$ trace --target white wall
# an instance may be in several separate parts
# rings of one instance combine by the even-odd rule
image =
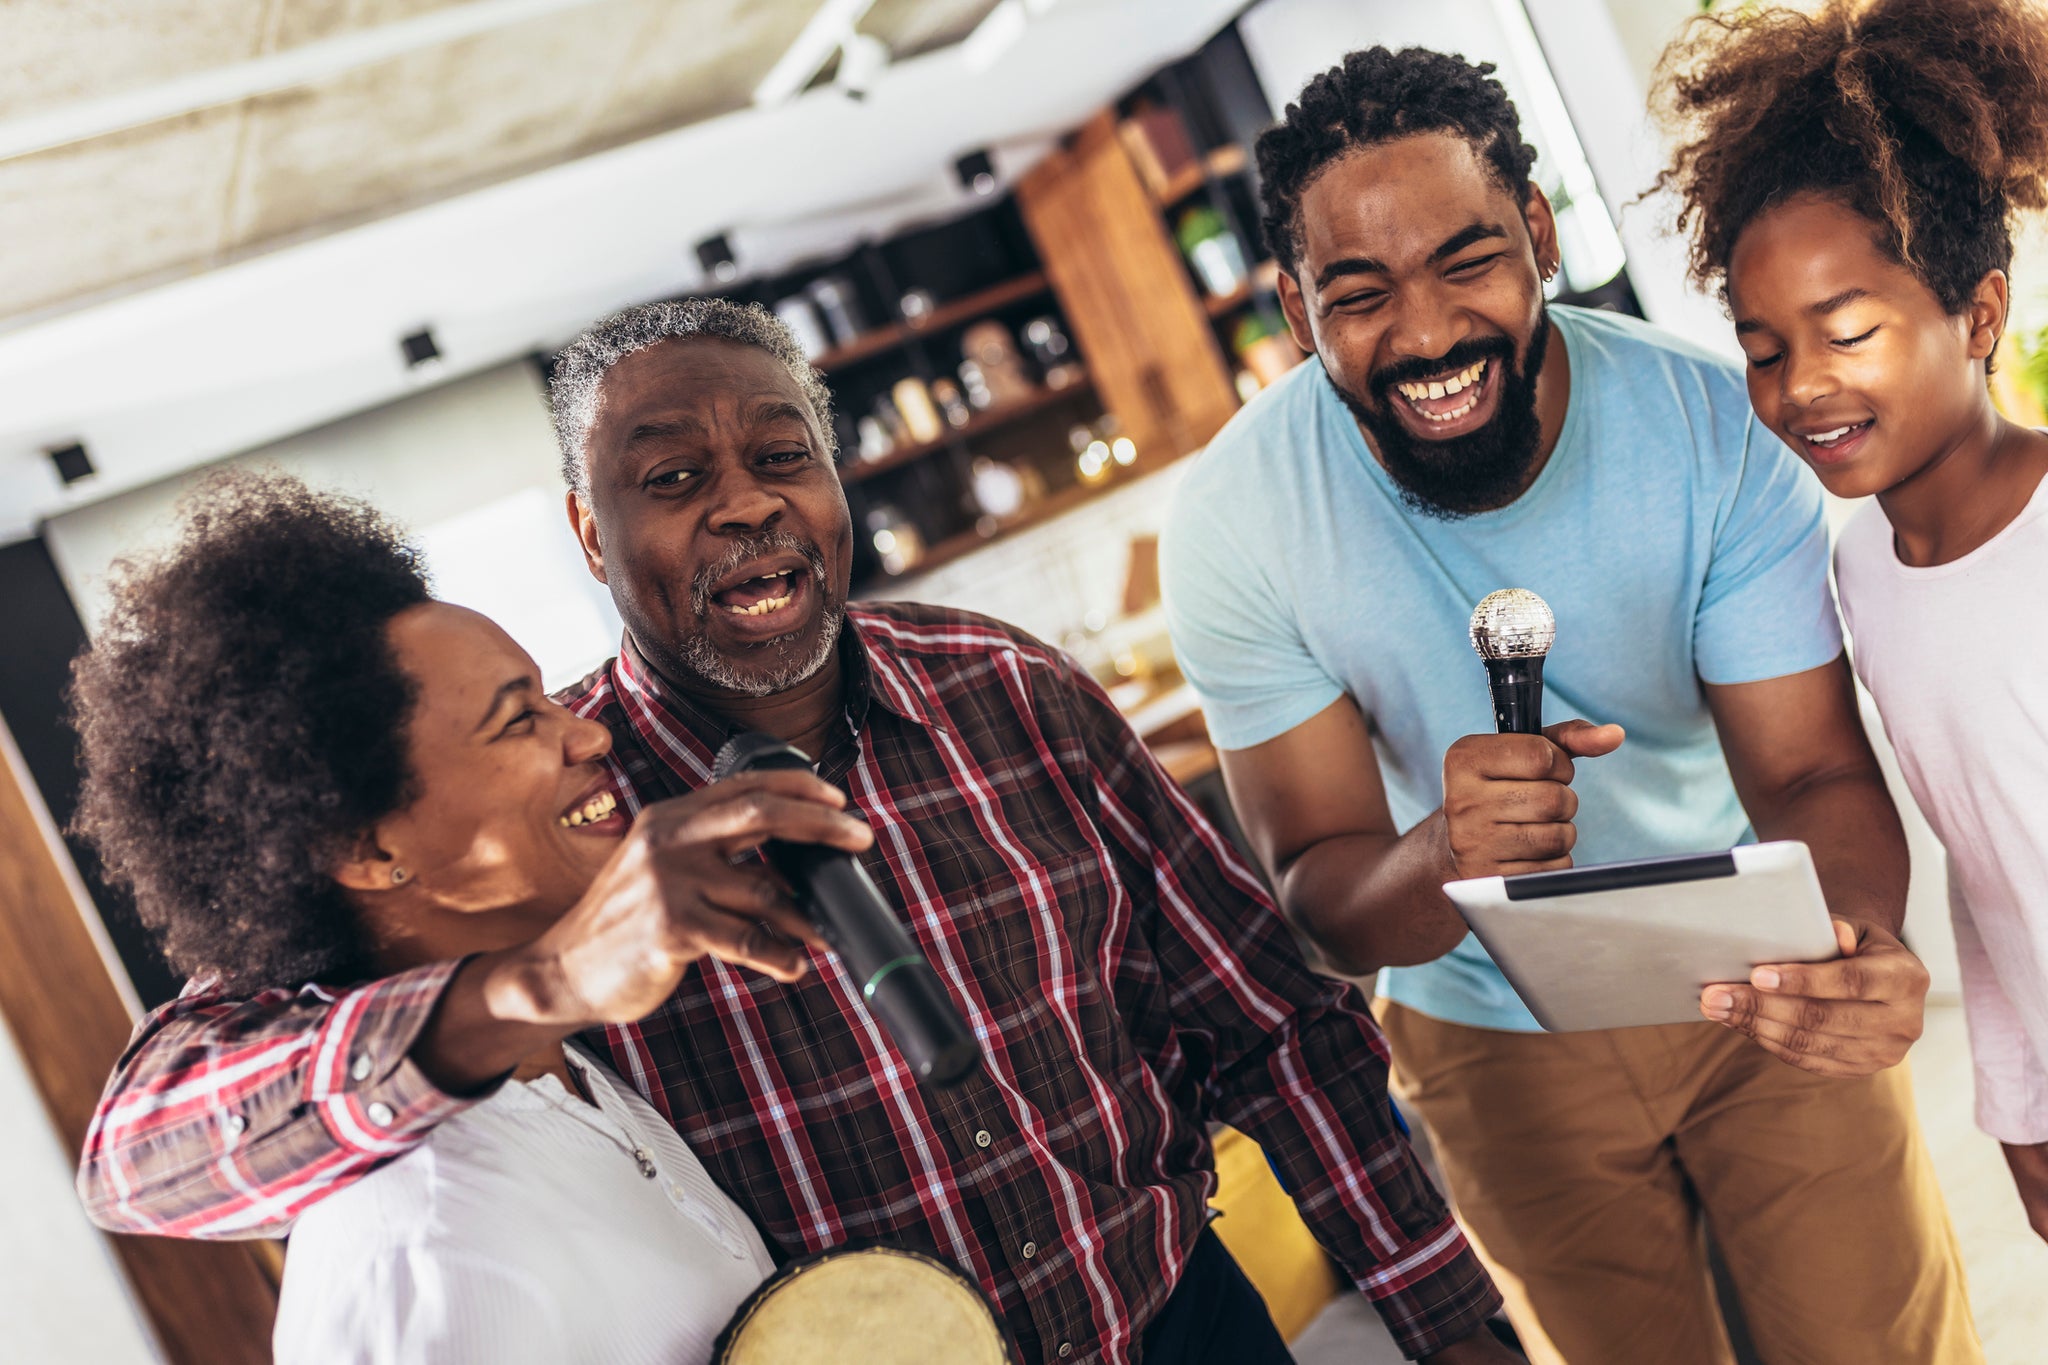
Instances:
[[[1066,515],[1017,534],[926,574],[914,575],[875,591],[875,595],[937,604],[980,613],[1008,622],[1089,660],[1098,637],[1118,637],[1132,540],[1160,535],[1173,492],[1192,457],[1120,484]]]
[[[426,553],[439,595],[491,614],[536,657],[550,688],[573,681],[615,651],[620,626],[606,590],[590,578],[566,521],[557,453],[537,370],[521,361],[450,383],[224,461],[229,465],[277,466],[319,486],[362,496],[406,526]],[[156,542],[172,527],[176,501],[205,471],[201,468],[53,518],[45,530],[53,556],[90,630],[104,611],[107,569],[117,557]]]
[[[13,1365],[57,1365],[61,1362],[90,1362],[94,1365],[148,1365],[161,1359],[108,1242],[87,1222],[72,1185],[77,1156],[61,1146],[10,1030],[0,1018],[0,1320],[0,1357]],[[0,774],[26,772],[11,735],[0,722]],[[55,843],[55,831],[33,783],[25,783],[25,792],[43,836]]]
[[[160,1359],[107,1243],[86,1220],[73,1188],[74,1155],[60,1148],[11,1034],[0,1021],[0,1169],[6,1173],[0,1184],[0,1333],[4,1333],[4,1358],[13,1365],[57,1365],[61,1362],[90,1362],[94,1365],[145,1365]]]

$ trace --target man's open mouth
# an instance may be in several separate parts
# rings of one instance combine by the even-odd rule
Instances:
[[[1430,421],[1440,423],[1453,421],[1470,413],[1476,406],[1484,390],[1483,380],[1491,361],[1481,360],[1450,374],[1430,380],[1394,384],[1393,388],[1419,414]]]
[[[820,569],[811,556],[793,547],[774,553],[757,554],[736,564],[698,589],[697,603],[707,616],[723,620],[728,628],[757,644],[798,630],[814,606]]]
[[[756,617],[770,615],[785,609],[794,602],[801,582],[811,576],[807,566],[758,575],[714,593],[711,600],[715,609],[734,615]]]
[[[1436,440],[1463,435],[1491,421],[1498,409],[1498,396],[1502,389],[1503,363],[1498,357],[1490,356],[1433,374],[1386,384],[1380,390],[1386,405],[1419,439]]]

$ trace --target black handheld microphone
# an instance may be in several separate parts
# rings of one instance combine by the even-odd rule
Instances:
[[[824,846],[771,840],[762,845],[763,858],[790,884],[800,907],[815,924],[859,988],[868,1009],[889,1034],[919,1080],[943,1090],[964,1082],[979,1066],[981,1049],[933,970],[859,863],[848,853]],[[745,732],[730,739],[715,758],[713,781],[747,771],[775,769],[812,770],[812,764],[800,751],[763,732]]]
[[[1477,605],[1470,622],[1470,642],[1487,667],[1497,729],[1501,733],[1540,734],[1542,729],[1543,662],[1555,638],[1556,625],[1552,611],[1540,596],[1526,589],[1512,588],[1492,592]]]

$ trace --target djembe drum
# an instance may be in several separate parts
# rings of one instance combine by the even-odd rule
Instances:
[[[925,1365],[1017,1365],[1006,1333],[981,1289],[952,1266],[928,1255],[888,1245],[829,1251],[787,1263],[740,1306],[718,1340],[713,1365]]]

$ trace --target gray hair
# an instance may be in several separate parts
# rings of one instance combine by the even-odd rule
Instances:
[[[632,306],[591,325],[557,357],[550,384],[549,400],[562,457],[563,477],[572,489],[587,496],[589,490],[585,442],[602,406],[602,382],[609,369],[624,357],[669,339],[703,337],[724,339],[763,350],[783,364],[801,387],[821,430],[827,456],[837,459],[837,438],[832,419],[830,392],[790,328],[758,303],[740,304],[724,298],[708,297]]]

